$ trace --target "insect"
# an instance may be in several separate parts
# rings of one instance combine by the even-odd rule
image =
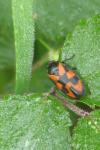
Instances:
[[[53,81],[57,88],[63,92],[67,95],[72,98],[79,99],[80,97],[85,95],[85,90],[84,85],[83,83],[79,77],[74,71],[71,67],[66,64],[62,62],[56,61],[50,61],[48,67],[48,74],[49,78]]]

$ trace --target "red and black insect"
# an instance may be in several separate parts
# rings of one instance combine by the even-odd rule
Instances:
[[[55,84],[58,89],[62,91],[69,96],[69,97],[78,99],[85,94],[85,91],[83,83],[80,79],[78,75],[73,71],[73,69],[66,64],[62,62],[62,63],[58,61],[50,61],[48,67],[48,73],[49,77]]]

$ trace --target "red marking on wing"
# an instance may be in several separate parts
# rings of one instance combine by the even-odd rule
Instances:
[[[59,76],[51,75],[49,75],[49,78],[55,82],[57,82],[59,80]]]
[[[57,82],[56,85],[58,89],[62,90],[63,86],[61,83]]]
[[[76,74],[72,71],[70,70],[66,72],[67,78],[70,79],[74,77],[75,75]]]
[[[72,85],[72,83],[70,82],[68,83],[67,83],[65,87],[66,91],[66,93],[69,97],[76,98],[77,98],[74,94],[70,89]]]
[[[82,80],[78,80],[77,84],[73,85],[75,84],[72,85],[74,89],[75,88],[78,92],[82,92],[84,87],[82,82],[80,81]]]
[[[59,69],[59,74],[60,76],[64,74],[65,73],[65,69],[63,65],[62,65],[60,62],[58,67]]]

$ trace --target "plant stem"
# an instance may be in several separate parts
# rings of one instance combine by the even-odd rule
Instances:
[[[71,104],[68,102],[62,97],[57,94],[53,88],[50,93],[52,95],[53,95],[58,98],[59,101],[66,107],[74,112],[78,115],[84,117],[84,116],[88,116],[89,114],[89,113],[82,109],[81,109],[78,107],[72,104]]]
[[[16,59],[16,94],[22,94],[28,92],[29,90],[30,83],[32,70],[32,64],[34,52],[34,21],[32,17],[33,15],[33,1],[18,0],[12,0],[12,7],[13,17],[14,31],[15,41]]]
[[[39,38],[38,40],[47,50],[51,50],[52,49],[46,42]]]

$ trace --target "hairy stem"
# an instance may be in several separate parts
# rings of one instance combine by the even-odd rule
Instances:
[[[52,95],[53,95],[58,98],[59,101],[66,107],[74,112],[78,115],[83,117],[89,115],[89,113],[82,109],[72,104],[71,104],[68,102],[62,97],[57,94],[53,88],[50,93]]]

